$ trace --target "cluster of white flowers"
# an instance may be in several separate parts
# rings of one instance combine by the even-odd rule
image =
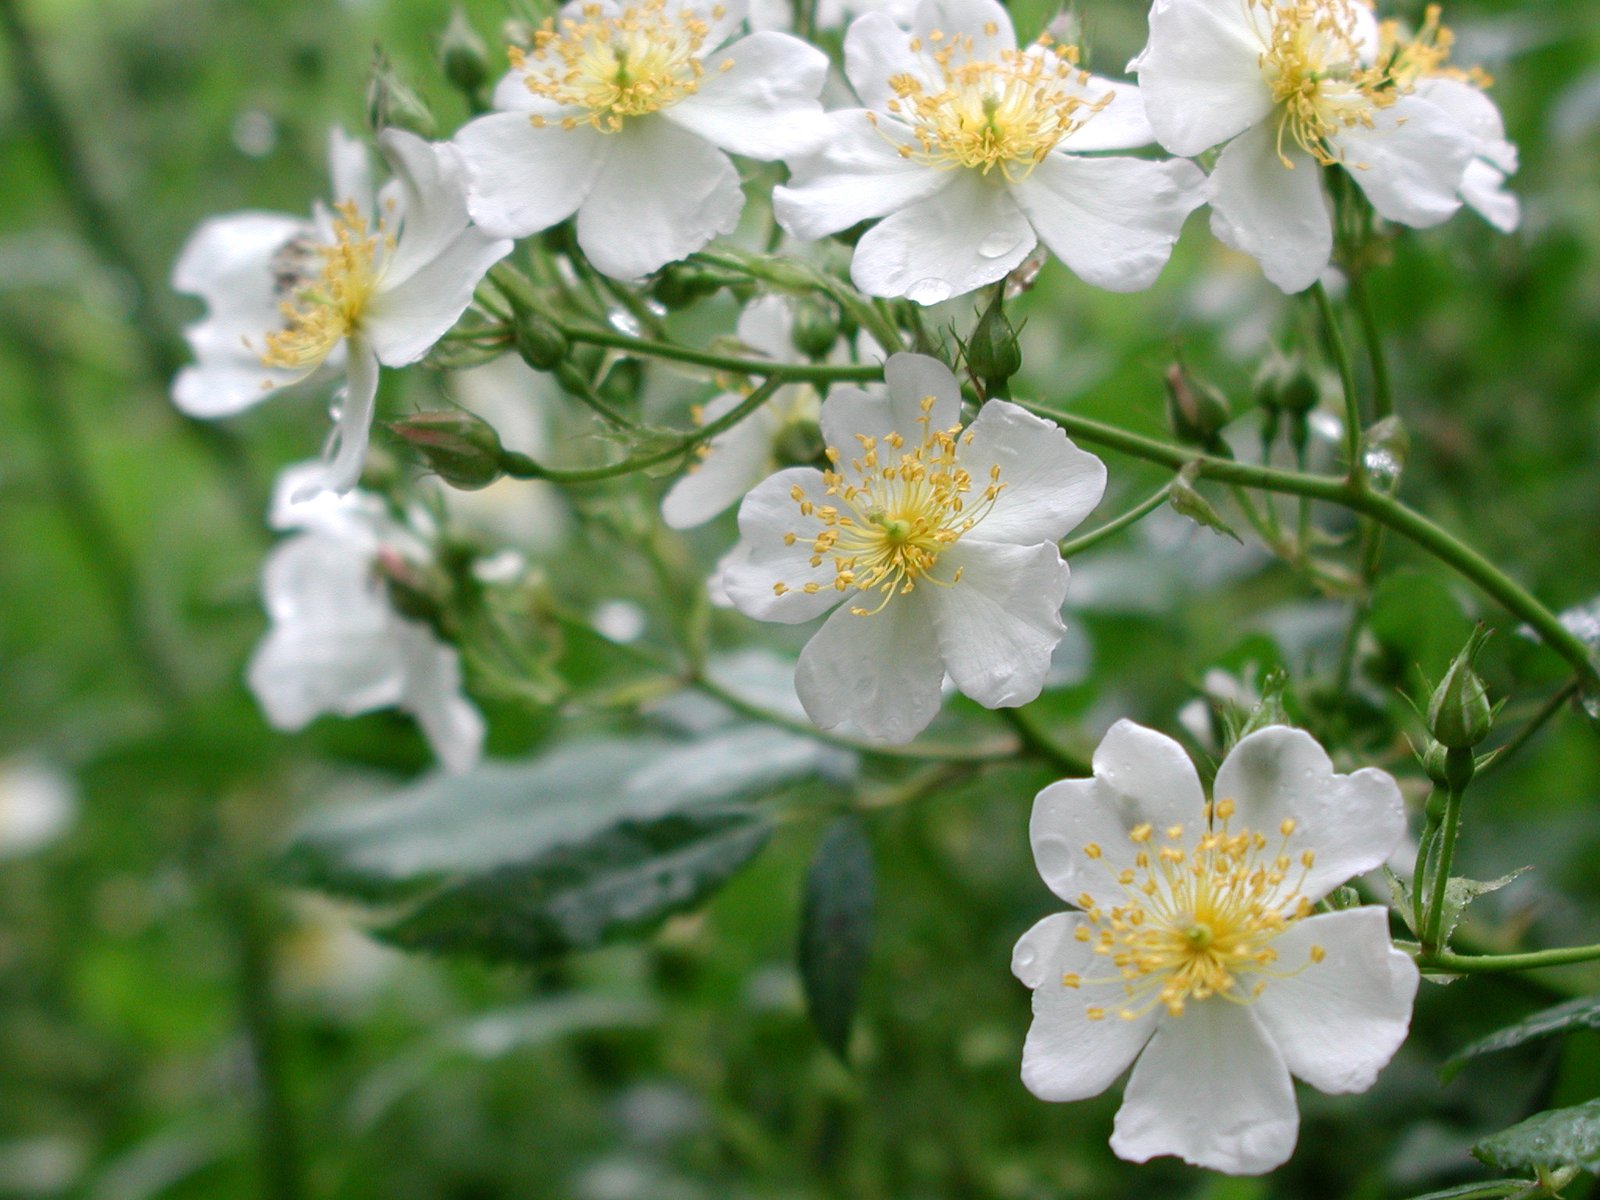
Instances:
[[[271,553],[264,579],[271,628],[250,666],[249,682],[274,725],[297,729],[318,714],[397,705],[415,714],[443,763],[462,770],[480,753],[483,719],[462,695],[460,658],[430,627],[396,612],[374,566],[385,555],[425,561],[427,545],[356,487],[366,453],[380,370],[420,361],[468,310],[486,273],[522,239],[571,219],[577,264],[627,284],[696,253],[739,227],[748,198],[733,156],[786,165],[771,211],[782,231],[804,243],[872,223],[854,243],[848,273],[865,296],[931,305],[1006,279],[1043,246],[1088,285],[1121,292],[1153,286],[1192,211],[1209,203],[1213,232],[1289,293],[1315,284],[1334,254],[1333,170],[1345,172],[1381,219],[1419,228],[1442,222],[1464,203],[1507,232],[1521,215],[1504,182],[1517,163],[1482,73],[1449,65],[1451,37],[1432,8],[1416,30],[1378,20],[1364,0],[1155,0],[1134,83],[1090,73],[1076,48],[1045,36],[1024,47],[998,0],[826,0],[810,14],[813,28],[847,24],[842,67],[855,103],[825,112],[829,58],[791,33],[790,5],[770,0],[752,14],[741,0],[574,0],[511,52],[489,111],[437,145],[391,128],[377,138],[394,178],[374,194],[364,147],[336,130],[331,140],[333,198],[307,218],[249,211],[206,221],[181,252],[173,284],[209,306],[187,333],[196,361],[174,381],[173,400],[193,416],[226,417],[293,383],[338,383],[336,430],[326,460],[286,474],[272,523],[295,534]],[[1060,782],[1038,796],[1032,836],[1045,881],[1080,911],[1046,918],[1021,939],[1013,966],[1036,997],[1023,1077],[1039,1096],[1060,1101],[1098,1093],[1137,1058],[1112,1145],[1134,1160],[1167,1153],[1227,1171],[1260,1172],[1286,1159],[1296,1136],[1291,1073],[1328,1092],[1365,1089],[1404,1036],[1418,973],[1390,944],[1382,909],[1316,910],[1337,882],[1381,863],[1404,832],[1397,789],[1380,771],[1340,776],[1308,735],[1277,726],[1245,737],[1222,764],[1211,803],[1175,742],[1123,722],[1101,744],[1092,779]],[[689,529],[739,503],[739,541],[719,572],[727,600],[757,621],[825,621],[798,658],[796,691],[815,724],[905,743],[936,717],[947,684],[990,709],[1038,697],[1059,639],[1069,572],[1058,544],[1102,499],[1106,468],[1050,422],[994,397],[964,416],[961,384],[942,362],[861,339],[830,353],[883,364],[883,387],[778,388],[763,407],[709,441],[662,502],[667,525]],[[765,295],[746,307],[737,330],[745,345],[775,361],[794,356],[789,300]],[[728,390],[696,414],[704,423],[727,417],[746,397]]]

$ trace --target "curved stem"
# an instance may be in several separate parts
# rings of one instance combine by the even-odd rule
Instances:
[[[1349,274],[1349,294],[1361,326],[1373,381],[1375,418],[1381,420],[1394,412],[1392,388],[1382,347],[1381,334],[1372,308],[1363,273],[1353,269]]]
[[[1171,488],[1171,483],[1163,485],[1148,497],[1126,512],[1094,529],[1061,542],[1058,549],[1064,558],[1086,550],[1113,536],[1136,523],[1165,503]]]
[[[882,367],[876,364],[781,363],[770,360],[723,355],[659,341],[634,337],[621,332],[583,325],[562,323],[557,326],[570,341],[619,349],[635,355],[696,364],[736,374],[780,378],[784,382],[801,382],[819,384],[842,382],[874,382],[882,379]]]
[[[1328,345],[1339,373],[1345,406],[1345,441],[1348,471],[1353,479],[1361,473],[1360,443],[1363,424],[1352,363],[1336,313],[1323,285],[1319,280],[1312,285],[1311,293],[1316,303],[1327,335]]]
[[[1030,750],[1076,777],[1087,777],[1093,774],[1093,765],[1077,754],[1060,745],[1042,731],[1022,707],[1009,707],[996,710],[1016,731],[1023,747]]]
[[[1462,955],[1444,950],[1420,953],[1415,957],[1419,969],[1433,973],[1457,974],[1484,973],[1529,970],[1580,963],[1600,959],[1600,944],[1506,954]]]

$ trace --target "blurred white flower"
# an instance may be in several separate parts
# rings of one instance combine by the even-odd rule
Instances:
[[[358,481],[369,437],[380,365],[403,366],[421,358],[463,313],[486,270],[512,248],[509,241],[492,239],[469,225],[460,166],[452,149],[395,129],[384,130],[379,143],[395,177],[374,197],[365,147],[336,128],[329,137],[334,204],[318,206],[310,220],[254,210],[208,219],[189,237],[174,268],[172,287],[205,300],[209,314],[184,331],[197,363],[180,371],[173,382],[173,402],[187,414],[210,418],[241,412],[276,390],[316,376],[343,375],[336,446],[320,478],[307,478],[307,486],[343,491]]]
[[[1214,232],[1225,244],[1256,257],[1269,280],[1288,293],[1313,284],[1332,255],[1333,226],[1320,168],[1343,165],[1381,217],[1413,227],[1430,227],[1451,217],[1465,197],[1501,229],[1516,224],[1515,200],[1499,191],[1504,178],[1517,165],[1497,112],[1478,87],[1481,77],[1445,66],[1452,36],[1437,24],[1437,9],[1410,40],[1393,21],[1379,25],[1364,0],[1250,0],[1219,4],[1209,0],[1158,0],[1151,12],[1149,43],[1129,67],[1139,75],[1151,124],[1160,143],[1174,154],[1193,155],[1227,141],[1206,186]]]
[[[1059,614],[1070,576],[1056,542],[1098,504],[1105,486],[1104,465],[1072,444],[1059,428],[1005,401],[989,401],[968,428],[961,429],[959,385],[946,366],[929,357],[898,353],[886,363],[887,393],[836,388],[821,408],[821,431],[831,469],[789,468],[762,481],[744,500],[739,515],[741,543],[722,565],[722,585],[737,609],[756,619],[798,624],[835,610],[800,655],[795,684],[808,715],[823,729],[850,722],[872,736],[904,742],[924,728],[938,711],[946,670],[959,690],[989,708],[1024,704],[1038,695],[1064,627]]]
[[[1064,1101],[1096,1096],[1134,1063],[1110,1145],[1120,1157],[1141,1162],[1162,1154],[1232,1174],[1260,1174],[1283,1163],[1293,1151],[1299,1127],[1291,1074],[1330,1094],[1365,1091],[1405,1038],[1419,976],[1413,961],[1390,944],[1387,909],[1375,906],[1316,914],[1314,904],[1344,881],[1383,863],[1405,832],[1402,800],[1394,779],[1375,768],[1338,776],[1320,745],[1303,731],[1275,725],[1248,735],[1223,759],[1208,803],[1192,764],[1178,742],[1127,720],[1110,729],[1094,754],[1092,778],[1060,781],[1038,793],[1029,830],[1037,864],[1049,888],[1080,910],[1047,916],[1021,937],[1013,953],[1013,971],[1033,992],[1033,1021],[1023,1053],[1022,1080],[1041,1099]]]
[[[537,33],[531,49],[512,48],[512,69],[494,91],[497,112],[478,118],[459,131],[455,140],[468,166],[471,216],[487,230],[510,237],[525,237],[577,214],[577,241],[596,269],[615,278],[635,278],[688,255],[736,226],[745,199],[729,153],[770,161],[811,145],[820,134],[820,96],[828,63],[823,53],[784,33],[760,32],[723,46],[746,16],[743,0],[711,5],[698,0],[638,0],[625,6],[612,0],[574,0]]]
[[[1139,290],[1152,284],[1166,262],[1187,214],[1202,202],[1203,174],[1192,163],[1088,155],[1143,146],[1153,140],[1137,87],[1095,77],[1077,67],[1077,49],[1041,41],[1019,51],[1010,17],[997,0],[922,0],[909,31],[881,10],[856,18],[846,37],[844,69],[863,107],[828,114],[829,134],[812,152],[789,156],[792,181],[774,192],[775,213],[787,232],[813,240],[867,220],[885,217],[857,243],[850,274],[862,291],[933,304],[999,280],[1019,266],[1040,240],[1082,279],[1113,291]]]
[[[816,4],[811,22],[817,31],[843,29],[852,19],[870,12],[885,12],[899,23],[908,24],[914,15],[918,0],[799,0],[804,5]],[[748,20],[753,30],[799,31],[801,23],[796,17],[796,0],[751,0]]]
[[[377,571],[381,555],[391,555],[401,562],[421,562],[427,556],[414,537],[385,516],[380,500],[357,491],[340,496],[314,492],[305,500],[305,478],[320,471],[318,464],[300,464],[281,475],[274,504],[274,527],[301,531],[273,549],[263,571],[263,597],[272,625],[251,659],[246,680],[273,726],[294,731],[327,712],[350,716],[385,707],[399,707],[415,716],[436,756],[451,771],[465,771],[478,760],[485,731],[482,716],[463,695],[459,654],[424,623],[401,615],[391,603],[388,587]]]
[[[0,858],[24,856],[55,842],[70,829],[76,818],[78,806],[73,780],[56,768],[38,759],[20,757],[0,761]]]

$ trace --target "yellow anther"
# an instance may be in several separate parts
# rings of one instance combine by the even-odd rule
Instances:
[[[1319,945],[1311,945],[1309,953],[1311,963],[1319,963],[1323,962],[1326,956],[1325,948]]]
[[[1085,845],[1083,851],[1085,856],[1093,860],[1099,860],[1102,856],[1102,851],[1100,846],[1095,843],[1090,843]]]

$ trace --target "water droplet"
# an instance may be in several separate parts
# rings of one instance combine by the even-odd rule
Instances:
[[[929,277],[917,281],[908,287],[905,294],[907,298],[918,304],[929,305],[939,303],[950,298],[953,293],[953,287],[946,281],[940,278]]]
[[[1022,969],[1026,969],[1032,966],[1037,960],[1037,954],[1031,946],[1018,947],[1014,957],[1016,966]]]
[[[1013,232],[1003,230],[990,233],[979,242],[977,249],[979,255],[986,258],[1000,258],[1015,251],[1021,239]]]
[[[1382,491],[1392,492],[1397,486],[1403,465],[1399,458],[1387,448],[1374,447],[1367,450],[1362,457],[1363,466],[1373,485]]]

